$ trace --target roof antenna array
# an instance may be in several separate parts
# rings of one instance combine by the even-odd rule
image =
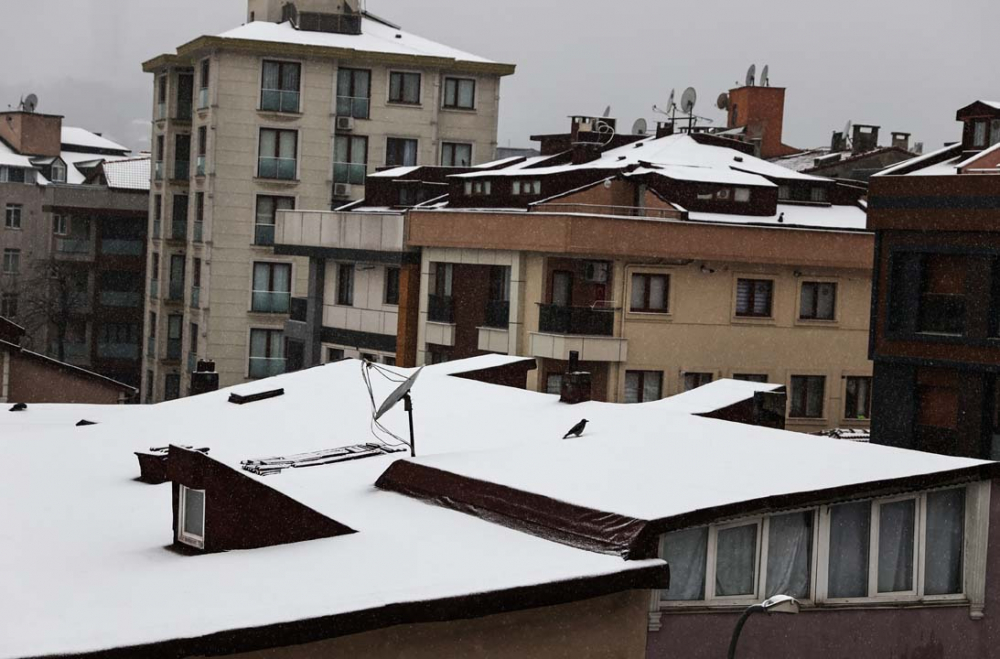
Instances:
[[[32,93],[25,97],[21,100],[19,110],[30,113],[34,113],[37,108],[39,100],[36,94]]]
[[[756,76],[756,64],[751,64],[747,72],[745,82],[745,86],[750,87],[755,86]]]
[[[760,80],[760,86],[766,87],[770,87],[769,70],[769,65],[765,65],[762,72]]]
[[[675,101],[675,91],[673,88],[670,93],[668,101],[665,108],[661,108],[656,105],[653,106],[653,111],[659,114],[665,115],[671,118],[671,120],[675,119],[677,107]]]

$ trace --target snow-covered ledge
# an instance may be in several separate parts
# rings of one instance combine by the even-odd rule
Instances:
[[[589,336],[578,336],[532,332],[530,336],[530,355],[534,357],[567,361],[571,351],[577,351],[582,361],[619,363],[627,361],[628,343],[626,339],[613,337]]]
[[[455,346],[455,334],[456,324],[434,322],[428,321],[426,324],[424,344],[429,344],[445,346]]]
[[[510,338],[508,330],[488,327],[480,327],[478,330],[478,349],[487,352],[503,354],[508,354],[510,349]]]

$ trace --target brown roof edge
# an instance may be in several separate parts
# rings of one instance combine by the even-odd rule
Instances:
[[[389,467],[376,482],[376,487],[421,499],[501,525],[559,543],[594,552],[621,556],[626,559],[642,559],[655,557],[655,552],[636,544],[648,521],[567,503],[548,497],[448,472],[406,460],[399,460]]]
[[[91,379],[100,381],[104,383],[118,388],[126,392],[135,393],[139,390],[134,387],[80,367],[75,366],[35,352],[27,350],[7,341],[0,340],[0,348],[3,348],[14,351],[27,358],[42,362],[60,369]]]
[[[632,590],[666,589],[669,585],[669,568],[665,562],[603,575],[425,601],[397,603],[378,608],[293,622],[227,631],[195,638],[179,639],[151,644],[69,655],[46,655],[68,659],[177,659],[194,656],[223,656],[312,643],[404,624],[436,623],[479,618],[487,616],[571,603]]]
[[[752,500],[696,511],[682,515],[653,520],[643,529],[639,544],[655,544],[658,537],[664,533],[740,517],[777,512],[826,504],[833,502],[876,498],[935,488],[962,485],[978,481],[1000,479],[1000,463],[988,463],[971,467],[906,477],[860,483],[812,491],[780,495]]]

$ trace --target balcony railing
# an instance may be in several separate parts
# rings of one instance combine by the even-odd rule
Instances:
[[[259,161],[258,174],[259,178],[285,180],[295,180],[297,167],[296,159],[286,158],[260,157]]]
[[[337,116],[353,117],[359,119],[369,119],[370,99],[367,97],[337,96]]]
[[[155,278],[150,280],[150,294],[149,292],[151,298],[159,298],[159,280]]]
[[[64,342],[63,347],[63,359],[66,361],[78,362],[87,360],[89,356],[89,346],[85,343],[80,343]],[[53,342],[50,346],[50,353],[53,357],[58,359],[59,355],[59,347],[58,342]]]
[[[171,224],[171,239],[177,241],[186,241],[187,237],[187,221],[186,220],[173,220]]]
[[[251,378],[260,379],[276,376],[284,373],[286,368],[286,360],[283,358],[264,358],[250,357],[250,363],[249,374]]]
[[[56,238],[56,251],[63,254],[89,254],[91,246],[91,242],[86,239],[62,238]]]
[[[189,179],[190,175],[190,160],[176,160],[173,173],[173,179],[179,181],[185,181]]]
[[[184,297],[184,282],[182,278],[181,280],[171,280],[169,283],[169,301],[183,301]]]
[[[162,102],[157,104],[157,114],[156,116],[157,120],[163,120],[167,118],[167,104]]]
[[[274,245],[275,233],[275,225],[271,224],[255,224],[255,245],[264,246],[270,246]]]
[[[134,308],[142,306],[142,296],[140,292],[110,291],[100,291],[99,296],[100,305],[107,307],[111,307]]]
[[[587,307],[571,307],[551,305],[540,305],[539,331],[545,333],[563,334],[589,336],[614,336],[614,311],[609,309],[594,309]]]
[[[181,359],[182,347],[182,339],[168,339],[167,344],[167,353],[166,358],[167,360],[176,361]]]
[[[192,373],[197,372],[197,362],[198,360],[196,352],[192,351],[193,352],[189,352],[187,362],[187,370]]]
[[[204,176],[206,172],[206,156],[198,156],[196,162],[196,176]]]
[[[298,322],[307,322],[308,304],[308,300],[305,298],[292,298],[291,303],[290,316],[290,320]]]
[[[190,99],[183,99],[179,98],[177,108],[177,120],[187,122],[191,121],[193,112],[192,103]]]
[[[205,109],[209,107],[209,88],[200,88],[198,92],[198,109]]]
[[[164,165],[163,161],[155,161],[154,166],[154,179],[157,181],[162,181],[163,179]]]
[[[290,113],[295,113],[299,112],[300,93],[296,91],[290,91],[275,89],[263,89],[261,97],[261,109],[267,111]]]
[[[138,344],[114,343],[103,344],[99,343],[97,349],[98,357],[104,359],[135,360],[139,359],[140,348]]]
[[[198,243],[203,242],[204,228],[204,222],[200,221],[195,221],[193,224],[193,241]]]
[[[290,308],[291,300],[291,292],[252,291],[252,311],[258,313],[288,313]]]
[[[191,308],[200,308],[200,287],[194,286],[196,287],[192,287],[191,296]]]
[[[133,256],[142,256],[143,242],[139,240],[111,239],[106,239],[101,241],[101,250],[102,254],[112,255]]]
[[[152,228],[152,235],[151,237],[155,239],[159,239],[161,235],[162,225],[161,220],[154,220]]]
[[[446,323],[454,323],[454,298],[450,296],[433,295],[429,295],[428,318],[431,322]]]
[[[510,301],[498,300],[491,300],[487,302],[486,313],[485,326],[490,328],[501,329],[506,329],[509,327]]]

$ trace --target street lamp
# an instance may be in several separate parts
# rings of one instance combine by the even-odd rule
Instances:
[[[728,658],[735,659],[738,641],[743,628],[748,618],[754,613],[763,612],[770,614],[797,614],[799,610],[799,603],[795,598],[785,595],[776,595],[761,603],[750,606],[743,613],[739,619],[734,630],[729,649]]]

